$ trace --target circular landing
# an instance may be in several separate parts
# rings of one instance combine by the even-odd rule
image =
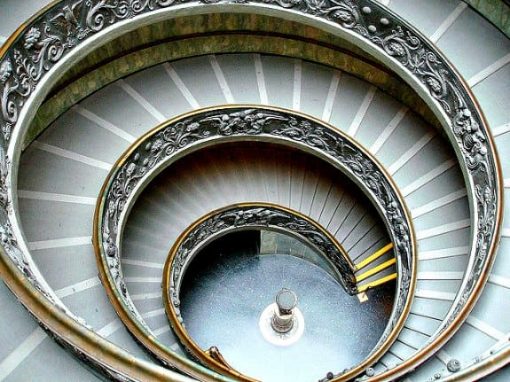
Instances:
[[[320,379],[329,371],[352,367],[362,361],[373,349],[383,332],[391,313],[395,290],[394,283],[368,291],[368,302],[360,303],[358,296],[350,296],[327,271],[305,259],[286,254],[260,254],[257,232],[250,231],[230,234],[211,243],[195,257],[186,273],[181,290],[181,314],[190,337],[205,351],[213,346],[217,347],[228,364],[241,373],[263,381],[307,381]],[[289,346],[279,346],[265,339],[259,327],[259,322],[262,312],[275,301],[275,296],[284,287],[294,291],[298,298],[298,307],[303,317],[305,330],[300,338]]]

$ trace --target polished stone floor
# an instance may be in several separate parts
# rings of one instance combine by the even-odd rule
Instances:
[[[256,233],[239,233],[229,235],[211,244],[196,257],[186,275],[181,294],[181,308],[185,324],[192,338],[204,349],[217,346],[229,364],[244,374],[265,381],[313,381],[325,376],[328,371],[338,372],[356,364],[366,357],[377,342],[386,325],[393,303],[395,285],[392,283],[373,291],[369,291],[369,301],[361,304],[356,296],[349,296],[337,282],[324,270],[306,260],[287,255],[259,255]],[[264,309],[274,301],[277,292],[283,287],[292,289],[298,296],[298,306],[304,317],[305,327],[303,336],[291,346],[277,346],[265,340],[259,328],[259,318]]]

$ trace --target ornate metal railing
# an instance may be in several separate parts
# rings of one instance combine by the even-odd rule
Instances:
[[[97,208],[94,235],[94,243],[103,282],[112,303],[122,319],[135,337],[155,355],[166,363],[181,367],[182,359],[155,339],[131,300],[122,275],[121,264],[121,246],[122,233],[129,213],[141,192],[155,176],[181,158],[201,148],[229,142],[260,141],[295,147],[325,160],[346,174],[374,204],[388,230],[397,260],[397,290],[394,307],[386,329],[370,355],[356,368],[360,371],[377,360],[396,338],[408,314],[416,277],[415,266],[416,259],[414,237],[403,200],[380,164],[353,141],[335,129],[317,120],[285,110],[258,106],[237,106],[233,105],[201,110],[182,116],[163,124],[134,143],[117,163],[105,182]],[[325,245],[319,247],[337,267],[343,276],[344,286],[348,292],[354,293],[356,289],[352,264],[346,257],[329,254],[332,249]],[[210,362],[212,370],[229,374],[233,377],[242,378],[238,374],[218,363]]]
[[[318,223],[299,213],[283,207],[266,203],[257,202],[235,205],[223,208],[219,211],[212,211],[206,216],[181,235],[179,240],[172,246],[172,253],[169,257],[169,291],[164,291],[171,294],[175,309],[179,304],[179,292],[186,269],[193,258],[204,246],[222,236],[235,231],[249,229],[265,229],[284,233],[293,236],[311,246],[334,267],[337,281],[341,284],[348,294],[353,295],[357,293],[356,279],[354,275],[354,269],[351,260],[343,248],[331,234]]]
[[[277,17],[296,19],[305,24],[311,24],[352,41],[367,52],[375,56],[409,82],[427,102],[442,124],[456,152],[465,176],[471,209],[472,227],[469,265],[453,306],[434,339],[414,356],[376,379],[395,377],[417,366],[448,340],[464,320],[480,294],[493,260],[501,220],[502,198],[501,176],[496,152],[485,122],[475,100],[461,78],[441,53],[412,27],[373,0],[305,0],[253,0],[237,3],[222,1],[124,0],[101,0],[71,1],[64,0],[53,4],[23,25],[0,50],[0,129],[0,228],[2,232],[2,261],[6,282],[30,311],[64,342],[73,347],[81,356],[118,377],[137,373],[129,362],[108,366],[108,361],[85,350],[99,341],[107,348],[111,346],[86,329],[63,305],[48,286],[32,260],[19,223],[16,190],[17,170],[23,138],[38,107],[62,73],[95,48],[132,28],[166,18],[180,15],[207,12],[246,12],[271,14]],[[140,364],[139,372],[147,378],[150,373],[167,373],[161,370]],[[111,347],[110,355],[116,355],[125,361],[133,359]],[[57,329],[61,323],[69,330],[65,334]]]
[[[348,255],[337,241],[322,227],[318,223],[295,211],[272,204],[256,202],[232,205],[209,213],[194,223],[182,234],[172,247],[165,263],[162,284],[164,304],[171,326],[183,345],[193,358],[198,360],[206,366],[210,364],[211,356],[200,348],[186,330],[181,312],[181,287],[189,267],[194,258],[209,244],[223,236],[243,230],[269,230],[283,233],[293,237],[305,243],[315,250],[319,255],[324,257],[334,266],[336,278],[349,294],[353,294],[357,292],[356,280],[354,276],[353,268]],[[226,367],[232,369],[227,363],[218,359]],[[249,377],[241,376],[249,381]]]

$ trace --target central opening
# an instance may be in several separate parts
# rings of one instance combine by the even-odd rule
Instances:
[[[124,232],[123,257],[167,265],[172,247],[188,229],[196,228],[198,234],[209,231],[208,225],[201,225],[216,215],[211,213],[241,205],[267,204],[286,209],[309,219],[336,240],[352,263],[358,294],[349,294],[341,277],[346,275],[330,253],[302,238],[300,228],[238,225],[243,230],[229,229],[204,240],[203,245],[184,247],[190,254],[186,261],[169,268],[169,273],[151,269],[152,280],[172,280],[166,276],[178,274],[178,295],[172,295],[169,288],[163,289],[163,301],[134,300],[134,304],[142,315],[149,311],[146,321],[163,345],[176,352],[191,352],[205,363],[213,359],[218,363],[225,363],[243,375],[262,381],[308,381],[324,378],[328,373],[358,366],[372,354],[394,318],[397,270],[395,256],[385,223],[372,203],[356,183],[336,167],[311,153],[269,142],[238,142],[203,148],[180,159],[158,175],[142,193],[130,216]],[[289,315],[275,318],[277,294],[284,289],[292,291],[298,301],[291,315],[292,325],[285,323]],[[130,293],[161,296],[161,282],[130,284]],[[149,316],[150,312],[163,312],[157,302],[174,306],[184,326],[176,330],[170,315]],[[140,277],[139,268],[124,265],[124,278]],[[275,330],[283,322],[283,330]]]
[[[363,302],[358,296],[350,296],[338,281],[329,260],[313,248],[290,235],[266,230],[250,230],[231,233],[213,241],[198,253],[186,271],[181,289],[181,312],[184,324],[191,338],[205,351],[212,348],[217,349],[228,364],[241,373],[263,381],[305,381],[316,380],[324,376],[328,371],[351,367],[364,359],[373,349],[384,330],[392,310],[395,291],[394,281],[367,292],[368,300]]]

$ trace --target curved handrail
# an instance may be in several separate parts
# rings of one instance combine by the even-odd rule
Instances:
[[[353,273],[345,276],[346,266],[338,267],[338,259],[342,257],[349,259],[343,248],[330,233],[317,222],[310,218],[294,210],[270,203],[262,202],[246,202],[227,206],[208,213],[193,223],[180,235],[171,248],[164,266],[162,284],[164,305],[171,327],[187,350],[196,358],[207,366],[216,360],[207,351],[203,351],[190,335],[184,326],[181,312],[180,291],[187,270],[196,255],[212,242],[226,235],[243,230],[261,229],[279,232],[292,236],[308,245],[331,262],[337,270],[341,279],[353,277],[347,282],[356,282]],[[249,377],[240,374],[240,379],[247,381],[253,380]],[[232,369],[222,358],[222,365]],[[353,292],[357,291],[356,284]],[[346,292],[352,292],[346,288]]]
[[[21,141],[28,124],[59,71],[66,68],[108,36],[113,37],[132,23],[148,23],[152,15],[156,19],[170,13],[175,15],[203,11],[273,12],[278,15],[315,23],[356,43],[364,50],[375,55],[415,87],[441,121],[459,157],[467,183],[473,224],[470,262],[459,293],[436,338],[417,354],[378,378],[382,379],[401,375],[423,361],[450,338],[465,319],[481,292],[494,258],[494,251],[499,235],[502,205],[502,182],[497,154],[485,120],[467,86],[442,54],[412,27],[373,0],[305,0],[254,0],[241,4],[204,1],[175,2],[171,0],[128,0],[121,2],[103,0],[76,2],[64,0],[50,6],[19,29],[0,50],[0,74],[2,149],[0,187],[0,196],[2,201],[2,229],[13,236],[4,246],[4,255],[18,267],[17,275],[23,275],[31,280],[31,287],[39,290],[47,298],[58,304],[30,257],[19,223],[15,188]]]
[[[452,374],[441,379],[442,382],[469,382],[475,380],[480,380],[485,377],[506,366],[510,363],[510,345],[506,344],[503,348],[496,352],[492,352],[486,357],[482,359],[477,359],[476,362],[466,367],[459,370]]]
[[[358,293],[356,282],[354,265],[342,246],[327,230],[314,220],[292,209],[265,202],[246,202],[222,208],[220,210],[212,211],[189,227],[172,246],[172,251],[170,269],[173,291],[176,298],[179,294],[181,284],[187,265],[206,243],[205,239],[214,240],[227,233],[249,228],[256,229],[264,229],[284,233],[293,236],[298,240],[306,243],[317,251],[326,260],[334,270],[334,277],[349,295],[354,295]],[[181,251],[186,244],[186,252]]]
[[[331,164],[348,176],[373,203],[385,224],[394,247],[394,252],[397,259],[397,288],[394,306],[386,328],[373,350],[362,362],[351,369],[346,374],[358,374],[381,357],[394,341],[402,328],[409,312],[416,279],[416,253],[415,236],[403,198],[381,164],[354,141],[333,127],[312,117],[286,109],[254,105],[226,105],[199,110],[182,115],[163,123],[140,138],[130,146],[117,162],[105,181],[96,207],[93,236],[94,247],[102,281],[110,300],[124,323],[135,337],[152,353],[161,360],[176,367],[182,367],[182,357],[168,349],[154,337],[133,303],[124,281],[121,266],[121,240],[127,218],[139,195],[156,176],[179,159],[202,148],[224,143],[251,141],[275,143],[299,149],[316,156]],[[217,362],[211,362],[209,366],[214,370],[236,378],[242,378],[238,373]],[[335,263],[345,274],[349,274],[350,261],[341,258]]]

